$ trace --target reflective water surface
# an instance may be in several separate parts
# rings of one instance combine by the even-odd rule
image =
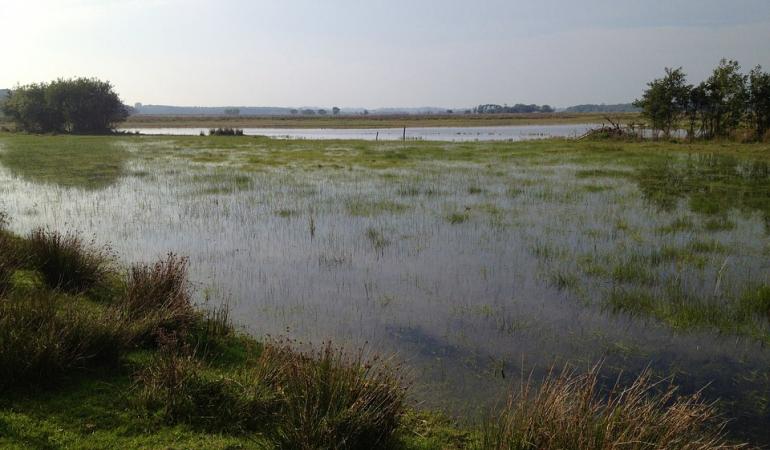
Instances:
[[[261,136],[285,139],[319,139],[398,140],[405,138],[409,140],[453,141],[515,141],[561,137],[571,138],[582,135],[597,124],[569,124],[567,125],[533,125],[511,126],[469,127],[407,127],[405,134],[403,128],[337,129],[243,128],[244,135]],[[120,131],[150,135],[197,135],[208,132],[209,128],[125,128]]]
[[[113,144],[129,154],[121,176],[108,186],[90,190],[34,181],[24,173],[0,167],[0,208],[9,211],[15,231],[26,232],[38,225],[82,231],[112,245],[125,262],[154,259],[170,250],[188,256],[200,299],[229,300],[234,320],[254,335],[286,335],[309,342],[331,341],[394,354],[411,368],[418,400],[458,412],[494,401],[524,373],[567,362],[583,367],[603,361],[609,379],[621,372],[630,375],[649,365],[664,375],[675,374],[685,393],[706,386],[710,398],[720,398],[729,414],[739,418],[732,426],[768,441],[770,353],[761,338],[710,329],[682,330],[649,316],[625,313],[608,300],[619,291],[640,291],[659,296],[676,289],[685,298],[707,298],[720,303],[740,296],[747,287],[769,282],[770,250],[766,205],[746,194],[769,184],[767,169],[722,158],[690,158],[680,155],[631,166],[620,160],[614,164],[577,155],[532,153],[487,160],[424,160],[412,166],[378,169],[315,164],[271,166],[247,171],[233,161],[259,159],[270,143],[227,149],[149,138]],[[693,247],[694,241],[713,245],[691,257],[650,262],[652,253]],[[701,200],[707,180],[720,181],[713,195]],[[768,336],[768,321],[758,318],[754,328]],[[717,198],[723,208],[711,212],[703,202]],[[225,162],[199,162],[213,154],[226,154]],[[328,152],[343,152],[350,143],[328,148]],[[726,226],[709,226],[716,217]]]

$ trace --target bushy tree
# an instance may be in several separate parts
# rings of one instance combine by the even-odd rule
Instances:
[[[705,106],[702,111],[703,119],[703,129],[706,137],[722,137],[729,136],[741,123],[745,115],[748,94],[746,85],[747,77],[740,73],[740,64],[736,61],[723,59],[707,80],[702,83],[700,87],[705,95]]]
[[[675,128],[686,112],[690,99],[690,93],[692,86],[687,84],[685,74],[681,67],[676,69],[666,68],[664,77],[654,80],[648,84],[648,88],[644,93],[642,98],[635,101],[634,106],[641,108],[643,116],[649,120],[654,131],[662,131],[665,137],[670,137],[671,131]]]
[[[761,66],[757,66],[749,73],[748,102],[748,111],[750,120],[755,130],[757,139],[763,139],[765,135],[770,129],[770,73],[763,72]]]
[[[118,123],[128,117],[128,110],[114,91],[111,84],[94,78],[76,78],[74,79],[59,79],[50,83],[39,83],[22,86],[13,89],[9,98],[3,106],[3,110],[16,123],[18,128],[27,131],[38,132],[102,133],[110,130]]]

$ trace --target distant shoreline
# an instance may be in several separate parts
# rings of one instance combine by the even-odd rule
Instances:
[[[536,113],[534,114],[487,114],[405,115],[349,115],[313,117],[291,116],[180,116],[132,115],[119,128],[210,128],[224,127],[247,128],[328,128],[332,129],[353,128],[446,127],[481,126],[540,125],[595,123],[607,122],[605,117],[610,116],[614,121],[627,122],[638,120],[638,113],[616,113],[612,114],[594,113],[556,113],[550,114]]]

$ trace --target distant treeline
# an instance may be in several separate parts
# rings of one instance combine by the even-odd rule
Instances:
[[[520,113],[553,113],[554,109],[549,105],[544,105],[540,106],[533,104],[516,104],[512,106],[493,104],[484,104],[473,108],[473,113],[480,114]]]
[[[770,128],[770,75],[758,65],[747,74],[741,73],[741,67],[737,61],[723,59],[708,78],[697,85],[688,84],[686,76],[681,67],[676,69],[666,68],[664,77],[649,82],[642,98],[633,103],[642,110],[642,114],[655,134],[661,133],[666,137],[685,123],[690,137],[715,138],[732,136],[738,128],[751,129],[756,139],[764,139]]]
[[[585,104],[568,107],[563,111],[570,113],[625,113],[638,112],[642,111],[632,103],[624,103],[622,104]]]

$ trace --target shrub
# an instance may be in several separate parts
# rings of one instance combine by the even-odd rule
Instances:
[[[727,444],[723,434],[723,424],[718,420],[714,406],[701,400],[700,395],[677,396],[675,387],[653,381],[649,369],[640,374],[630,386],[624,387],[617,384],[607,393],[602,393],[598,381],[598,367],[580,376],[567,369],[558,375],[551,373],[534,393],[529,383],[523,386],[520,393],[511,396],[501,412],[482,426],[476,449],[536,449],[547,448],[594,449],[626,448],[635,449],[703,449],[736,448]]]
[[[234,128],[217,128],[215,129],[213,128],[209,130],[209,136],[243,136],[243,130]]]
[[[64,234],[54,231],[38,228],[30,233],[26,241],[30,264],[41,273],[47,285],[52,288],[73,293],[81,293],[95,286],[107,278],[111,271],[112,255],[107,247],[97,248],[92,243],[86,244],[77,233],[69,233]]]
[[[393,435],[405,410],[405,394],[398,368],[390,368],[378,361],[366,362],[360,353],[357,358],[349,358],[341,351],[327,345],[321,350],[308,353],[300,353],[282,345],[270,345],[265,348],[266,360],[279,365],[281,372],[281,384],[285,398],[276,440],[282,448],[305,449],[372,449],[385,447]]]

